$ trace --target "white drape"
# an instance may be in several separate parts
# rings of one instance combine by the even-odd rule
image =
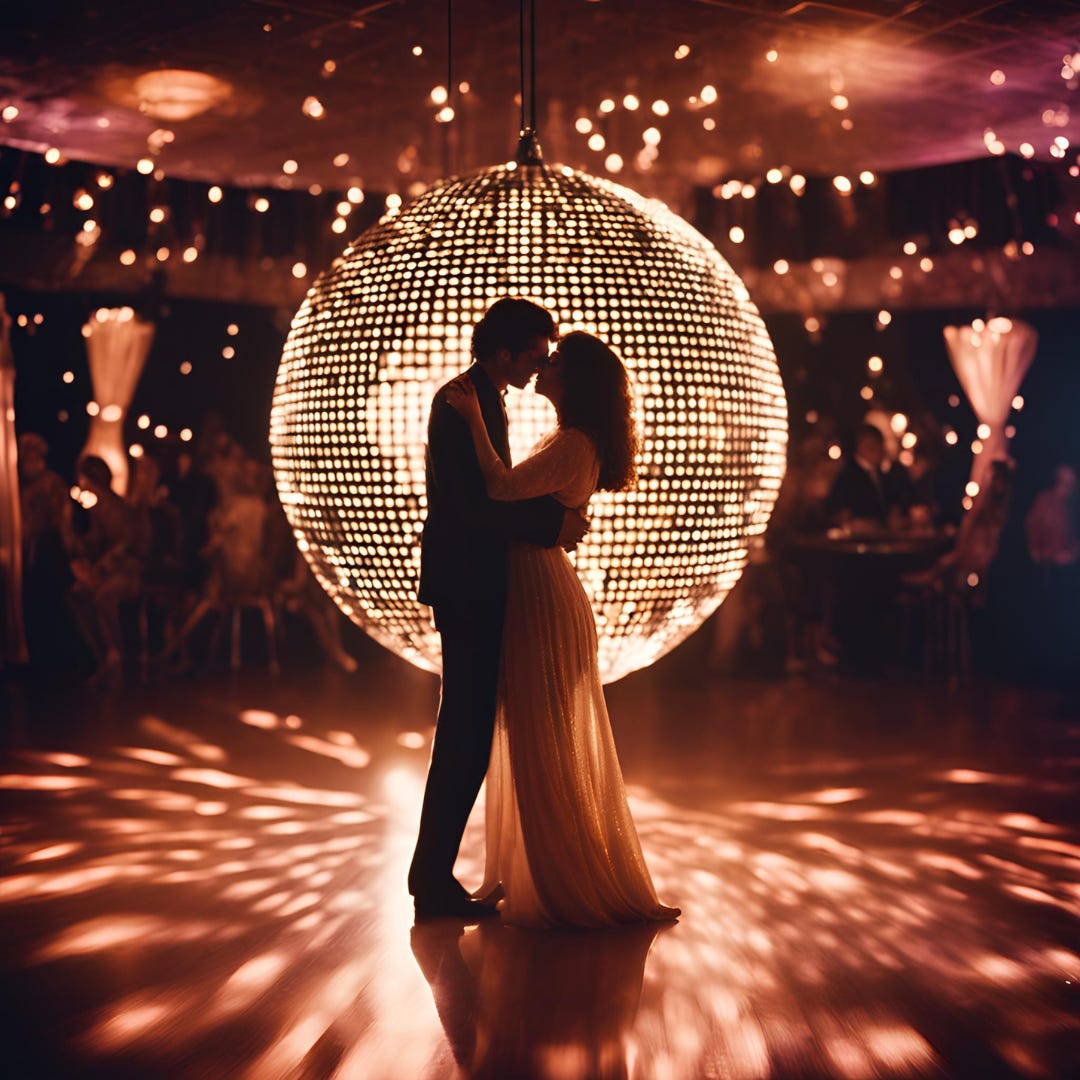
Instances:
[[[10,343],[10,317],[7,312],[3,294],[0,294],[0,586],[3,608],[0,614],[0,669],[8,662],[25,663],[28,659],[22,619],[22,543],[14,404],[14,359]]]
[[[87,440],[80,457],[95,455],[105,460],[112,472],[112,487],[120,496],[126,493],[129,469],[123,438],[123,420],[133,396],[154,336],[154,325],[136,316],[132,308],[99,309],[83,328],[94,396],[99,411],[91,419]]]
[[[993,460],[1009,456],[1005,429],[1013,400],[1034,357],[1038,339],[1035,329],[1023,321],[998,317],[981,324],[945,327],[943,332],[953,367],[979,421],[990,428],[989,436],[981,439],[983,450],[973,458],[971,477],[981,487]]]

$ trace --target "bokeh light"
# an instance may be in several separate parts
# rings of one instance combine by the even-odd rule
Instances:
[[[380,643],[425,670],[439,670],[439,642],[428,609],[415,601],[420,532],[425,514],[424,448],[430,400],[437,388],[468,365],[471,329],[494,299],[509,295],[531,296],[551,309],[561,329],[597,332],[623,356],[635,388],[641,439],[636,490],[593,497],[591,528],[573,557],[596,614],[602,676],[609,682],[654,661],[687,637],[721,602],[741,574],[751,541],[764,531],[783,476],[786,444],[786,402],[771,342],[743,283],[708,241],[666,207],[605,179],[572,170],[510,163],[434,187],[405,210],[391,211],[353,243],[317,280],[294,318],[277,377],[270,422],[270,440],[278,492],[301,550],[324,588],[344,612]],[[507,403],[514,460],[519,461],[555,421],[545,399],[510,389]]]

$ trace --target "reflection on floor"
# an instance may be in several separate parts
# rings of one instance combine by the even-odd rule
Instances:
[[[1067,1077],[1080,1057],[1080,820],[1080,721],[1052,694],[835,683],[747,683],[709,679],[676,658],[609,688],[609,701],[640,832],[662,898],[684,908],[679,924],[596,933],[519,931],[494,922],[467,929],[445,921],[414,927],[403,881],[414,833],[438,683],[372,648],[358,676],[313,672],[290,678],[175,682],[110,696],[4,689],[12,719],[0,768],[3,797],[0,898],[5,1076],[18,1077],[145,1077],[568,1078],[963,1077]],[[482,832],[474,815],[458,870],[467,884],[480,878]]]

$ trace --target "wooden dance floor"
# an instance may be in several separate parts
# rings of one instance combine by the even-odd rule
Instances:
[[[638,828],[661,897],[684,911],[678,924],[603,932],[528,933],[492,921],[469,929],[442,920],[415,928],[405,885],[428,752],[438,683],[371,645],[356,676],[313,669],[271,680],[262,673],[167,680],[115,693],[4,686],[0,927],[4,1077],[15,1078],[419,1078],[734,1080],[798,1077],[1068,1077],[1080,1061],[1080,717],[1054,693],[821,680],[748,682],[710,676],[690,648],[609,688],[608,699]],[[480,880],[483,829],[474,814],[457,871],[466,885]]]

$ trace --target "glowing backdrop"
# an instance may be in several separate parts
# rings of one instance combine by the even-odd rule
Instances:
[[[593,497],[591,529],[574,557],[596,613],[602,674],[608,682],[653,662],[688,636],[722,601],[742,572],[750,541],[764,531],[784,473],[787,407],[771,341],[742,281],[705,238],[667,208],[616,184],[571,169],[510,163],[437,186],[403,210],[394,209],[351,244],[313,286],[293,320],[278,373],[270,421],[270,441],[279,495],[301,550],[336,604],[377,641],[422,668],[438,671],[439,643],[428,610],[414,600],[424,511],[424,449],[429,402],[437,387],[468,365],[471,328],[495,298],[526,295],[551,308],[562,330],[583,329],[603,336],[622,355],[634,381],[642,439],[637,489]],[[543,398],[510,390],[511,450],[518,461],[552,424],[555,416]]]

